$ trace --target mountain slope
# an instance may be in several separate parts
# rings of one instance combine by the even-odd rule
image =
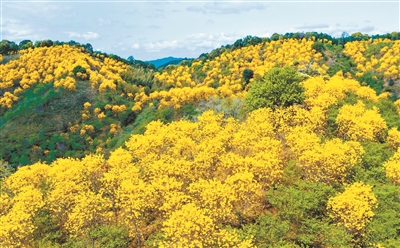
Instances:
[[[166,67],[156,72],[150,67],[130,64],[115,56],[93,53],[82,48],[67,45],[33,48],[2,56],[0,87],[0,189],[0,246],[10,247],[328,247],[400,247],[400,203],[397,198],[400,194],[400,109],[399,88],[400,44],[398,40],[383,39],[350,41],[343,47],[344,40],[308,38],[288,39],[274,34],[271,40],[249,37],[192,61]]]

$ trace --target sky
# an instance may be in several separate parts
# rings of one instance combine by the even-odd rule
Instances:
[[[177,57],[197,58],[201,54],[235,41],[248,35],[263,37],[270,37],[273,33],[302,32],[314,31],[326,33],[339,38],[344,31],[350,34],[357,32],[373,35],[400,31],[400,0],[361,1],[357,0],[349,1],[341,0],[337,1],[325,0],[304,1],[296,0],[287,1],[249,0],[208,0],[204,1],[194,0],[179,1],[157,0],[69,0],[42,0],[38,1],[24,0],[1,0],[1,34],[1,40],[6,39],[17,43],[26,39],[34,41],[47,39],[65,41],[73,40],[83,44],[90,43],[95,50],[118,55],[124,58],[131,56],[137,59],[146,61],[170,56]]]

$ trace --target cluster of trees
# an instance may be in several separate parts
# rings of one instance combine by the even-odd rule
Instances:
[[[17,58],[0,65],[2,76],[0,80],[0,111],[2,123],[1,128],[1,147],[0,152],[2,159],[10,163],[14,168],[20,165],[30,164],[39,160],[51,162],[58,157],[70,156],[75,157],[81,157],[90,152],[102,151],[106,153],[115,146],[123,142],[123,138],[118,138],[126,128],[131,130],[137,114],[133,113],[132,108],[134,104],[133,100],[136,94],[142,92],[147,92],[152,84],[153,70],[127,64],[113,59],[107,55],[99,53],[87,53],[83,47],[65,45],[37,47],[20,50]],[[94,106],[84,109],[84,102],[89,102]],[[70,127],[77,127],[77,131],[73,132]],[[111,127],[111,123],[119,126],[120,128]],[[158,114],[154,114],[150,119],[155,119]],[[89,125],[94,128],[86,130]],[[145,125],[146,121],[138,126]]]
[[[150,122],[143,134],[132,135],[123,147],[116,149],[106,159],[99,150],[97,155],[86,155],[83,159],[60,158],[48,164],[40,162],[22,168],[3,179],[0,201],[0,241],[2,246],[35,246],[58,247],[100,246],[109,247],[145,246],[150,247],[261,247],[278,245],[295,247],[314,246],[343,247],[366,246],[398,246],[400,204],[395,197],[398,193],[400,144],[395,137],[399,136],[400,116],[395,106],[385,95],[377,95],[367,87],[340,74],[330,79],[311,77],[306,79],[292,67],[274,69],[265,75],[266,88],[272,89],[263,97],[250,90],[246,101],[251,102],[257,97],[269,99],[273,108],[267,108],[256,102],[247,116],[242,119],[227,118],[212,111],[206,111],[197,117],[195,122],[182,120],[165,124],[161,121]],[[82,114],[90,118],[103,111],[94,103],[84,102]],[[70,127],[71,131],[84,136],[97,128],[87,123]],[[290,89],[284,99],[296,99],[290,103],[270,96],[281,94],[274,83],[286,85]],[[126,106],[115,104],[103,107],[116,114]],[[110,124],[110,132],[118,131],[118,125]],[[258,83],[253,81],[250,89]]]
[[[203,99],[207,99],[214,94],[223,97],[243,97],[243,90],[247,89],[249,84],[255,80],[260,80],[265,73],[276,66],[291,66],[306,73],[326,74],[327,67],[322,62],[322,55],[312,48],[314,43],[312,40],[297,40],[293,39],[268,42],[267,43],[251,37],[246,37],[243,41],[252,42],[256,45],[250,46],[246,46],[229,52],[225,52],[213,59],[200,60],[192,61],[190,65],[183,65],[166,67],[164,71],[155,73],[154,77],[157,84],[168,88],[162,91],[158,90],[145,97],[139,96],[136,100],[138,107],[143,105],[148,101],[157,99],[161,101],[163,97],[165,101],[172,104],[163,104],[159,106],[171,106],[178,107],[188,101],[197,101],[202,99],[200,98],[186,94],[181,96],[172,95],[167,91],[172,91],[167,87],[174,87],[173,91],[184,93],[192,88],[194,93],[199,88],[207,89],[210,94],[204,94]],[[180,92],[179,88],[185,89]]]
[[[388,39],[377,39],[373,41],[359,41],[348,43],[345,46],[343,53],[353,59],[357,66],[357,70],[355,76],[379,92],[384,90],[398,95],[400,91],[398,87],[400,83],[400,40],[393,41]]]
[[[201,103],[219,112],[221,108],[229,108],[235,117],[241,114],[242,99],[248,90],[251,96],[259,95],[252,100],[248,96],[246,104],[250,110],[264,102],[264,107],[280,106],[282,101],[288,105],[299,102],[304,98],[301,94],[288,96],[282,93],[286,88],[264,77],[265,73],[275,67],[290,66],[307,75],[333,75],[342,69],[346,78],[356,78],[359,82],[367,84],[379,93],[388,91],[393,101],[399,93],[398,79],[395,78],[396,70],[390,70],[392,77],[385,76],[379,68],[398,67],[398,41],[384,40],[348,42],[345,47],[333,44],[322,33],[317,39],[280,39],[268,42],[259,38],[248,36],[236,43],[240,48],[225,51],[213,59],[199,59],[176,66],[170,65],[156,73],[148,67],[140,67],[132,56],[126,61],[116,56],[99,53],[89,53],[77,44],[58,46],[48,41],[44,42],[42,47],[21,50],[17,58],[0,65],[5,76],[0,81],[1,90],[0,101],[3,118],[9,119],[21,112],[21,108],[25,108],[30,101],[23,98],[30,97],[37,98],[43,83],[50,84],[45,91],[50,93],[36,109],[29,108],[28,112],[39,111],[44,114],[51,109],[58,110],[63,104],[54,106],[55,97],[77,95],[76,105],[70,109],[77,120],[70,125],[64,119],[52,132],[67,133],[71,125],[91,125],[95,127],[93,132],[85,132],[84,136],[79,136],[79,131],[69,135],[75,136],[65,150],[60,149],[52,153],[53,145],[43,146],[36,137],[22,142],[22,136],[3,147],[13,144],[9,150],[3,150],[4,157],[8,162],[26,164],[40,159],[50,161],[57,157],[67,154],[77,157],[82,157],[85,152],[109,149],[120,142],[115,142],[113,137],[103,134],[111,129],[109,121],[116,121],[121,128],[113,130],[143,130],[146,123],[155,118],[170,120],[192,115],[202,108]],[[82,114],[83,104],[86,100],[92,103],[99,102],[90,114]],[[125,106],[125,111],[116,114],[110,109],[106,109],[107,104]],[[359,90],[357,96],[375,98],[364,88]],[[268,100],[264,97],[274,87],[275,96]],[[30,41],[23,41],[20,46],[29,46]],[[98,91],[82,89],[89,85]],[[40,156],[29,156],[32,149]],[[16,148],[15,143],[22,143],[24,148]],[[126,140],[128,131],[115,132],[123,133]],[[374,64],[371,70],[366,70],[370,65]],[[299,90],[297,82],[293,89]],[[48,133],[51,128],[46,128],[44,133]],[[53,135],[44,135],[48,140]],[[19,107],[13,108],[16,103],[20,103]],[[89,98],[79,96],[89,94]],[[107,148],[111,141],[114,145]],[[139,116],[138,123],[134,120]],[[77,152],[81,148],[84,152]]]
[[[311,32],[298,32],[294,33],[290,32],[290,33],[281,34],[277,33],[272,34],[271,37],[267,37],[247,36],[243,39],[239,39],[232,44],[223,45],[219,48],[215,49],[209,53],[204,53],[199,56],[199,59],[212,59],[220,55],[225,52],[229,52],[243,47],[248,46],[256,45],[260,43],[280,40],[291,39],[306,39],[323,40],[330,41],[334,45],[343,45],[349,42],[365,40],[385,39],[396,40],[400,40],[400,32],[393,32],[385,34],[377,34],[371,36],[367,34],[363,34],[360,32],[356,32],[350,35],[344,31],[340,37],[333,37],[325,33]]]
[[[30,40],[23,40],[17,44],[15,42],[6,40],[2,40],[0,44],[0,54],[5,55],[14,54],[21,50],[25,50],[31,48],[46,47],[57,46],[68,45],[73,46],[80,47],[84,48],[87,52],[93,53],[93,49],[92,45],[88,43],[86,44],[81,44],[77,42],[72,40],[68,42],[64,42],[48,40],[36,41],[34,42]]]
[[[373,35],[371,36],[367,34],[363,34],[360,32],[356,32],[350,35],[344,31],[340,37],[333,37],[325,33],[309,32],[303,33],[305,32],[298,32],[296,33],[288,33],[282,34],[274,33],[270,38],[271,40],[286,39],[294,38],[295,39],[301,39],[306,38],[306,39],[327,40],[332,42],[332,44],[340,44],[345,45],[347,42],[360,41],[364,40],[365,41],[372,39],[372,40],[379,39],[389,39],[393,41],[400,39],[400,32],[394,32],[381,35],[382,34]]]
[[[47,41],[41,46],[21,49],[11,61],[5,52],[5,62],[0,65],[5,76],[0,78],[0,131],[1,135],[0,166],[0,246],[11,247],[144,247],[396,247],[400,246],[400,205],[398,201],[400,176],[400,101],[395,93],[398,81],[391,68],[400,66],[398,41],[378,39],[371,41],[361,34],[353,34],[357,41],[337,43],[322,34],[298,33],[267,40],[249,36],[236,42],[231,48],[217,49],[212,56],[165,67],[157,73],[131,58],[125,61],[117,56],[91,52],[84,48],[66,44],[59,46]],[[375,88],[380,80],[394,91]],[[386,68],[391,74],[390,80],[379,68]],[[21,46],[31,46],[28,41]]]
[[[126,70],[127,65],[108,58],[101,55],[92,56],[82,52],[83,48],[72,47],[67,44],[62,46],[48,47],[43,47],[27,50],[20,51],[20,57],[5,64],[0,65],[0,67],[3,73],[3,77],[0,82],[0,89],[4,92],[8,92],[8,95],[4,94],[0,100],[2,107],[10,108],[15,100],[14,96],[17,96],[37,83],[54,83],[55,88],[60,87],[73,91],[76,90],[76,82],[80,80],[89,80],[93,88],[97,88],[100,91],[115,90],[118,82],[123,81],[119,74]],[[12,102],[7,100],[12,98]]]
[[[19,51],[24,50],[31,48],[48,47],[68,45],[74,47],[83,48],[85,52],[92,54],[100,54],[104,56],[104,57],[108,57],[114,60],[119,61],[132,66],[136,68],[142,68],[155,70],[156,68],[155,66],[146,62],[140,60],[130,59],[129,57],[126,59],[120,57],[120,56],[112,54],[103,53],[99,51],[94,51],[93,47],[90,43],[82,44],[73,40],[68,42],[47,40],[37,41],[34,42],[30,40],[23,40],[17,44],[15,42],[6,40],[2,40],[0,43],[0,55],[9,55],[18,54]]]

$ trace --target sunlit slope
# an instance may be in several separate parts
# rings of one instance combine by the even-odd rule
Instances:
[[[376,76],[381,78],[385,80],[388,84],[390,80],[397,81],[400,77],[400,40],[393,41],[388,39],[377,39],[373,41],[357,41],[346,43],[345,48],[343,51],[344,53],[352,58],[357,65],[358,72],[357,72],[356,76],[359,77],[368,72],[377,74]]]
[[[2,159],[15,164],[26,164],[40,160],[49,162],[60,156],[82,157],[86,153],[112,150],[124,142],[132,131],[138,133],[143,132],[145,126],[150,120],[159,119],[166,122],[182,118],[192,118],[207,107],[227,111],[225,104],[231,109],[231,116],[237,116],[243,106],[243,97],[247,92],[251,85],[261,81],[265,73],[275,67],[292,66],[305,75],[313,76],[318,75],[323,76],[327,79],[341,69],[346,79],[355,79],[351,93],[364,100],[376,101],[386,97],[394,99],[400,94],[399,63],[399,41],[377,39],[373,41],[359,41],[347,42],[344,48],[340,45],[333,45],[328,39],[320,40],[313,39],[284,39],[264,42],[239,48],[222,50],[219,56],[202,57],[192,61],[185,61],[180,65],[171,65],[157,72],[140,68],[135,68],[102,54],[91,53],[81,48],[67,45],[20,50],[20,54],[12,55],[13,60],[1,63],[0,95]],[[327,89],[318,99],[320,107],[325,111],[332,100],[331,89]],[[320,85],[324,80],[321,78],[310,84]],[[330,80],[329,85],[341,84]],[[369,86],[379,94],[370,89],[362,86]],[[316,87],[314,91],[322,90]]]
[[[170,66],[155,74],[155,81],[159,85],[170,90],[154,90],[149,94],[142,93],[135,96],[135,111],[139,111],[151,101],[155,101],[160,108],[171,106],[175,108],[179,108],[186,103],[207,99],[212,96],[227,97],[242,97],[248,88],[249,83],[259,81],[267,71],[275,67],[291,66],[303,73],[309,75],[333,75],[341,69],[346,77],[356,79],[360,82],[371,87],[379,93],[386,91],[395,95],[400,94],[399,66],[400,66],[399,41],[377,39],[373,41],[355,41],[346,43],[344,48],[340,45],[332,45],[332,41],[309,39],[286,39],[267,42],[232,50],[225,50],[221,55],[208,59],[202,58],[176,66]]]
[[[388,91],[397,96],[400,96],[400,40],[393,41],[388,39],[375,39],[377,40],[361,41],[357,41],[346,43],[343,52],[346,55],[350,57],[354,64],[355,69],[353,69],[354,77],[368,85],[378,92]]]
[[[399,193],[399,144],[400,109],[388,99],[388,94],[377,95],[373,90],[339,73],[332,78],[312,77],[303,82],[306,97],[302,105],[271,109],[263,108],[253,111],[242,121],[208,111],[201,114],[196,122],[182,120],[165,124],[158,120],[148,125],[144,134],[131,136],[124,148],[116,149],[108,159],[100,154],[87,156],[83,159],[61,158],[49,164],[38,163],[24,167],[3,180],[0,202],[0,241],[2,246],[54,246],[61,244],[83,246],[94,244],[101,246],[123,247],[269,247],[277,245],[291,247],[330,247],[381,246],[396,247],[400,242],[398,235],[400,204],[396,199]]]
[[[65,45],[60,46],[44,47],[22,50],[9,61],[0,65],[2,76],[0,80],[0,105],[1,158],[16,166],[26,164],[40,160],[45,161],[52,161],[56,158],[65,156],[80,157],[87,153],[110,149],[119,142],[116,136],[123,135],[129,125],[134,123],[136,115],[130,110],[133,106],[133,95],[144,90],[144,86],[149,83],[152,78],[152,71],[133,67],[102,54],[90,53],[81,48]],[[126,82],[122,77],[128,80],[135,79],[135,84]]]
[[[0,65],[2,76],[0,83],[0,88],[5,92],[0,100],[1,106],[11,108],[13,102],[17,100],[20,93],[38,83],[50,83],[54,82],[54,87],[58,88],[62,87],[71,91],[76,90],[76,82],[80,80],[89,80],[90,86],[101,92],[116,89],[115,81],[122,81],[119,74],[128,67],[124,64],[100,55],[93,57],[89,53],[85,53],[83,48],[73,47],[66,45],[52,47],[42,47],[33,49],[21,50],[20,57],[5,64]]]
[[[190,65],[171,66],[166,68],[161,72],[154,75],[159,84],[165,87],[173,87],[168,91],[156,91],[148,95],[140,94],[135,97],[135,106],[134,110],[139,111],[148,101],[159,100],[160,107],[171,106],[178,108],[185,103],[207,99],[212,96],[227,97],[242,97],[248,83],[261,78],[266,72],[274,67],[278,67],[290,65],[305,72],[314,72],[325,75],[327,67],[321,63],[322,55],[316,52],[312,47],[314,41],[305,39],[301,40],[290,39],[284,40],[267,42],[252,46],[245,47],[231,51],[227,51],[212,59],[202,60],[201,59],[193,61]],[[243,76],[245,70],[251,70],[254,75],[248,78]]]

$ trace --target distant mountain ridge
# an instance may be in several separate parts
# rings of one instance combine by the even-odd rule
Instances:
[[[159,67],[165,66],[169,64],[178,64],[182,61],[187,59],[189,58],[181,58],[171,57],[172,56],[164,58],[154,60],[146,61],[148,63],[152,64],[157,68],[161,68]]]

